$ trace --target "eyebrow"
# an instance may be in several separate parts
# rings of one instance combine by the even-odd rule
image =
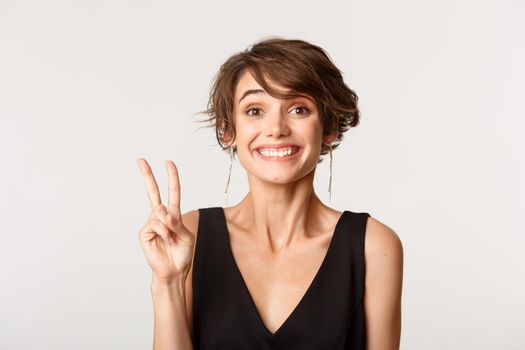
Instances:
[[[258,94],[266,94],[266,91],[261,89],[250,89],[245,91],[240,99],[239,98],[238,104],[246,97],[253,94],[257,95]],[[297,97],[301,97],[305,98],[315,104],[315,102],[311,97],[304,95],[300,95]]]
[[[239,100],[238,103],[240,103],[243,99],[249,95],[254,94],[258,94],[267,93],[264,90],[260,89],[249,89],[244,92],[242,96]]]

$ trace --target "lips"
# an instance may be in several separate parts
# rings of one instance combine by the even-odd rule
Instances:
[[[302,151],[302,147],[295,145],[290,144],[284,145],[285,144],[276,146],[277,145],[267,145],[256,148],[255,152],[256,156],[262,159],[267,161],[278,162],[289,161],[297,158]],[[282,152],[286,149],[287,150],[291,150],[291,152]]]
[[[285,147],[260,147],[256,149],[256,152],[266,157],[290,157],[299,152],[300,147],[296,146],[287,146]]]
[[[259,151],[262,149],[270,151],[278,151],[284,148],[290,148],[290,147],[294,149],[294,151],[297,151],[298,148],[301,148],[297,145],[293,144],[266,144],[258,146],[255,150],[258,151]]]

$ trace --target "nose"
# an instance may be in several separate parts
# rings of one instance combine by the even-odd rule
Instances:
[[[289,135],[290,129],[288,125],[288,120],[287,116],[285,112],[278,112],[267,118],[268,123],[267,128],[267,136],[276,137],[285,136]]]

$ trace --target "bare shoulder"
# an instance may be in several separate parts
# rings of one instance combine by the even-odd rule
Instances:
[[[403,254],[403,249],[401,240],[397,233],[391,228],[374,217],[370,216],[367,221],[365,237],[365,256],[370,257],[378,255],[392,254],[397,255]]]
[[[366,270],[364,303],[365,309],[367,349],[399,349],[401,329],[401,310],[403,271],[403,248],[401,240],[396,232],[391,228],[373,217],[368,217],[365,235],[365,262]]]
[[[199,209],[194,209],[196,210],[191,210],[187,212],[182,215],[182,221],[185,227],[189,230],[195,235],[196,235],[198,230],[199,214]]]

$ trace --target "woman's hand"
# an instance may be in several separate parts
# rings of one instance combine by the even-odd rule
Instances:
[[[139,240],[147,260],[153,272],[154,277],[163,281],[169,281],[188,273],[190,268],[195,240],[195,236],[183,224],[180,209],[180,186],[177,168],[172,161],[167,161],[166,165],[169,176],[168,203],[167,207],[162,204],[158,186],[150,167],[146,160],[141,158],[136,161],[143,175],[152,211],[147,222],[139,232]]]

